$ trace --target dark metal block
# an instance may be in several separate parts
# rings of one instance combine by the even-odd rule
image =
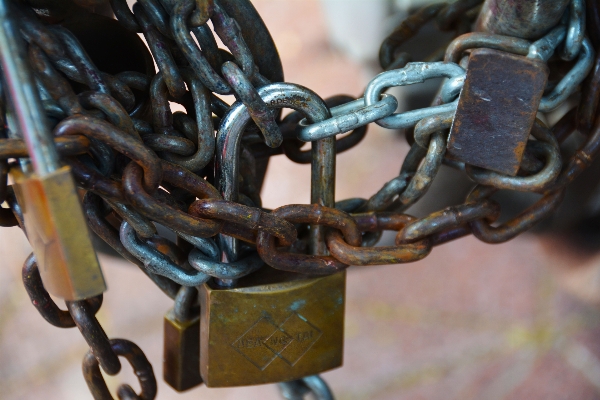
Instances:
[[[534,123],[536,114],[548,76],[548,67],[544,62],[491,49],[476,49],[470,55],[466,80],[460,96],[458,105],[448,142],[447,156],[452,159],[513,176],[517,173],[529,134]]]

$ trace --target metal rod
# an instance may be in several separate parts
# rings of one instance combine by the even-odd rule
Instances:
[[[11,101],[15,115],[16,128],[20,131],[26,144],[35,172],[41,176],[46,175],[56,170],[59,166],[59,158],[47,124],[43,107],[36,88],[35,82],[27,61],[25,46],[17,26],[9,17],[9,5],[7,0],[0,0],[0,61],[5,79],[7,95]]]

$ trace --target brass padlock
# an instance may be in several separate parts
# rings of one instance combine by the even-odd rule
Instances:
[[[197,290],[193,287],[181,287],[175,300],[175,306],[165,315],[164,324],[163,378],[171,387],[180,392],[190,389],[202,383],[202,379],[200,375],[200,318],[197,308],[194,313],[193,303],[197,298]]]
[[[15,182],[15,193],[22,210],[27,234],[40,268],[40,274],[45,288],[49,293],[66,300],[79,300],[95,296],[105,291],[106,287],[102,272],[90,239],[76,189],[69,167],[65,166],[42,177],[32,174],[28,177],[17,167],[11,168],[11,175]]]
[[[35,83],[28,64],[23,41],[13,21],[7,17],[8,10],[3,5],[0,9],[0,33],[3,38],[0,42],[0,56],[4,81],[11,111],[8,118],[11,135],[20,134],[26,143],[30,159],[20,159],[21,165],[27,169],[25,174],[17,167],[12,168],[11,175],[16,183],[15,192],[22,210],[27,234],[37,259],[43,284],[48,292],[66,300],[78,300],[93,297],[103,292],[107,288],[91,242],[73,179],[69,167],[60,167],[59,160]],[[31,166],[34,172],[28,171]]]
[[[239,280],[235,288],[229,289],[220,287],[212,281],[200,287],[201,321],[200,361],[202,378],[208,387],[238,386],[269,383],[297,379],[341,366],[343,354],[345,288],[345,271],[328,276],[315,278],[278,270],[266,266],[257,272]]]
[[[345,288],[345,271],[328,276],[314,277],[273,269],[266,265],[259,270],[236,281],[210,281],[199,287],[201,309],[200,360],[201,376],[208,387],[216,387],[250,385],[292,380],[319,373],[342,365],[343,351]],[[217,134],[215,170],[217,185],[225,200],[237,201],[239,160],[241,140],[245,125],[250,121],[249,112],[241,102],[237,102],[223,119]],[[278,83],[260,87],[258,94],[264,102],[273,106],[293,108],[301,112],[312,121],[317,122],[329,118],[331,114],[322,99],[303,87],[286,83]],[[311,202],[334,207],[335,151],[335,138],[326,138],[313,143],[312,183]],[[224,261],[233,262],[239,258],[236,240],[222,235],[220,243]],[[311,237],[312,254],[322,254],[325,247],[319,227],[314,225]]]

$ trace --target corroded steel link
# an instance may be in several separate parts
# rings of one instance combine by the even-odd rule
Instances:
[[[98,196],[88,191],[84,197],[83,204],[84,209],[89,226],[93,232],[116,251],[125,259],[136,265],[170,298],[175,298],[180,286],[171,280],[159,275],[153,274],[149,272],[144,268],[142,263],[129,252],[123,245],[119,237],[119,230],[106,221],[101,210],[102,199]]]
[[[436,131],[450,129],[454,116],[454,112],[448,112],[423,119],[416,124],[414,130],[414,137],[415,143],[425,149],[429,148],[432,136]]]
[[[571,157],[567,163],[563,167],[560,174],[552,185],[545,188],[548,191],[555,191],[565,186],[571,182],[591,165],[600,147],[600,119],[596,118],[593,128],[587,139]]]
[[[139,134],[136,130],[130,116],[129,115],[124,107],[114,98],[110,95],[98,92],[90,91],[80,93],[77,96],[80,104],[87,109],[94,108],[100,110],[106,117],[107,121],[116,126],[134,138],[141,141]]]
[[[365,105],[371,105],[377,103],[384,90],[390,87],[412,85],[417,83],[421,83],[429,79],[443,77],[450,78],[463,77],[465,73],[464,69],[455,63],[438,62],[430,63],[415,62],[407,64],[403,69],[383,72],[370,81],[364,93]],[[422,109],[409,111],[402,113],[396,113],[375,122],[379,125],[385,128],[392,129],[407,128],[413,126],[423,118],[438,114],[455,110],[458,102],[453,103],[438,105]],[[453,93],[453,91],[445,91],[445,93]],[[452,79],[448,82],[452,83]]]
[[[111,201],[106,199],[107,204],[112,208],[115,213],[121,217],[121,219],[126,220],[131,225],[132,225],[138,235],[139,236],[145,239],[152,237],[157,234],[156,228],[151,221],[140,214],[133,208],[127,204],[124,203]]]
[[[61,310],[52,299],[44,287],[41,278],[35,258],[32,252],[28,257],[25,262],[22,269],[22,277],[24,286],[31,301],[34,306],[45,320],[54,326],[61,328],[68,328],[75,327],[76,325],[69,311]],[[96,314],[102,305],[103,295],[98,296],[85,300],[89,304],[91,313]]]
[[[486,200],[476,203],[466,203],[461,205],[448,207],[442,210],[433,213],[409,224],[399,231],[396,237],[396,244],[411,243],[443,231],[457,227],[464,223],[484,218],[492,221],[496,220],[500,212],[500,206],[495,202],[491,200]]]
[[[312,152],[309,150],[300,150],[305,143],[296,139],[289,139],[287,132],[290,132],[292,137],[296,137],[296,132],[299,122],[303,120],[302,114],[298,112],[293,112],[288,115],[281,121],[280,126],[284,136],[283,149],[284,154],[291,160],[297,163],[308,164],[312,162]],[[336,154],[339,154],[357,145],[366,136],[367,130],[367,125],[363,125],[355,129],[347,135],[336,140],[335,144]],[[350,96],[342,95],[338,95],[325,99],[325,103],[332,113],[332,116],[335,111],[336,107],[355,101],[356,99]],[[313,123],[311,126],[317,125]]]
[[[148,272],[166,277],[183,286],[197,286],[209,280],[210,276],[200,271],[191,270],[174,262],[170,257],[149,244],[142,241],[137,237],[134,229],[125,221],[123,221],[120,230],[120,239],[126,249],[133,255],[143,263]]]
[[[585,34],[586,23],[585,10],[585,0],[571,0],[569,7],[569,20],[565,42],[560,55],[562,59],[569,61],[574,59],[580,51]]]
[[[115,181],[106,177],[94,168],[92,168],[77,158],[73,157],[69,157],[65,159],[66,163],[70,166],[75,180],[82,188],[89,190],[106,198],[116,201],[124,201],[124,196],[120,182]]]
[[[101,73],[92,61],[75,36],[68,29],[55,25],[49,27],[55,35],[59,38],[71,60],[85,80],[85,82],[90,89],[103,93],[109,94],[110,90],[104,81]]]
[[[405,172],[401,172],[399,176],[387,182],[378,192],[373,195],[361,209],[368,211],[377,211],[386,210],[390,208],[399,194],[403,193],[415,174],[413,173]],[[412,147],[411,151],[416,148]]]
[[[134,32],[139,33],[143,32],[135,16],[131,10],[130,10],[126,0],[109,0],[112,9],[116,17],[123,26],[128,29]]]
[[[203,54],[203,51],[199,49],[190,34],[190,29],[187,25],[187,22],[194,9],[195,4],[194,0],[180,0],[175,6],[171,20],[171,27],[176,40],[181,50],[204,85],[212,91],[218,94],[231,94],[231,89],[224,79],[214,70]]]
[[[351,265],[377,265],[401,263],[416,261],[422,259],[430,253],[432,246],[427,238],[416,243],[406,244],[402,244],[395,246],[361,247],[350,245],[344,241],[339,231],[329,231],[327,234],[327,245],[332,256],[344,263]],[[409,215],[392,213],[375,213],[371,212],[366,214],[354,214],[352,215],[361,231],[376,231],[391,230],[398,231],[417,219]]]
[[[379,52],[379,60],[381,67],[386,71],[398,56],[396,52],[399,47],[418,32],[427,22],[435,18],[441,10],[447,6],[443,3],[439,3],[424,7],[404,20],[382,43]]]
[[[156,152],[169,152],[181,156],[190,156],[196,152],[196,147],[192,141],[188,139],[176,136],[159,134],[147,134],[143,135],[143,143]]]
[[[128,201],[139,210],[142,214],[151,219],[175,230],[181,232],[194,236],[203,237],[210,237],[215,235],[221,230],[222,224],[216,221],[199,218],[190,215],[156,199],[147,193],[143,187],[142,180],[144,175],[142,169],[134,163],[130,163],[125,169],[123,176],[123,190]],[[164,180],[169,181],[168,176]],[[179,177],[184,180],[187,177]]]
[[[53,139],[58,153],[63,157],[84,154],[89,150],[90,144],[89,139],[84,136],[74,136],[70,137],[58,137]],[[24,158],[29,156],[26,145],[22,139],[0,139],[0,160],[5,160],[13,158]]]
[[[113,353],[119,356],[125,357],[132,367],[138,379],[141,388],[141,392],[138,396],[133,389],[128,385],[124,384],[118,388],[118,395],[119,399],[152,400],[156,397],[157,389],[157,383],[151,365],[140,348],[132,342],[124,339],[111,339],[109,342]],[[98,361],[90,350],[85,356],[83,360],[83,374],[89,389],[95,400],[112,400],[113,398],[105,382],[99,367]]]
[[[76,325],[89,346],[92,353],[102,367],[104,371],[111,375],[117,374],[121,370],[121,365],[117,356],[113,351],[110,345],[108,337],[97,320],[91,307],[85,299],[78,301],[66,301],[67,307]]]
[[[248,228],[254,230],[263,231],[278,238],[283,246],[290,246],[297,238],[297,233],[295,227],[290,222],[254,207],[249,207],[235,202],[217,199],[211,199],[207,200],[197,200],[189,207],[189,213],[194,216],[228,221]]]
[[[36,76],[42,83],[47,91],[60,107],[66,115],[83,114],[83,109],[76,95],[66,79],[54,69],[49,60],[41,49],[35,45],[29,45],[29,61]]]
[[[517,191],[526,191],[543,192],[561,172],[562,162],[557,143],[555,138],[549,130],[536,121],[531,132],[531,133],[538,141],[529,141],[527,145],[528,150],[534,155],[545,159],[546,163],[543,169],[535,174],[528,176],[509,176],[477,167],[466,165],[465,170],[468,176],[479,184],[493,186],[499,189],[509,189]]]
[[[588,38],[584,38],[577,62],[573,68],[569,71],[553,89],[551,93],[543,97],[539,106],[539,111],[544,112],[548,112],[553,110],[566,101],[569,96],[574,93],[579,85],[589,73],[593,66],[595,52]]]
[[[414,203],[426,193],[438,171],[441,165],[446,146],[443,132],[435,132],[432,137],[422,163],[414,165],[404,164],[400,173],[410,173],[412,176],[407,186],[394,202],[390,208],[399,211],[404,210]],[[412,168],[416,166],[416,170]],[[415,144],[412,146],[419,146]]]
[[[331,109],[332,118],[327,120],[308,125],[305,120],[299,121],[298,139],[306,142],[313,141],[343,133],[356,129],[389,116],[393,114],[398,106],[398,102],[396,98],[390,95],[383,94],[381,100],[371,105],[365,105],[363,97],[353,101]]]
[[[581,99],[577,111],[577,129],[579,130],[584,134],[589,133],[595,121],[600,100],[600,53],[598,53],[592,70],[586,79],[582,84],[582,90]]]
[[[169,20],[169,16],[167,12],[163,7],[158,0],[138,0],[139,3],[145,11],[146,17],[150,22],[154,26],[159,30],[161,34],[168,38],[172,39],[172,33],[170,29]]]
[[[509,240],[515,237],[521,233],[531,228],[544,218],[557,209],[564,197],[565,190],[560,190],[557,192],[549,193],[543,197],[534,204],[509,221],[503,223],[497,226],[493,226],[484,220],[476,220],[469,222],[473,235],[482,241],[488,243],[501,243]],[[476,186],[467,198],[467,202],[477,202],[490,197],[497,189],[490,187]]]
[[[145,11],[140,3],[135,3],[133,7],[133,11],[137,20],[142,28],[144,36],[145,37],[159,70],[163,75],[170,94],[175,98],[179,98],[185,94],[185,84],[165,38],[158,30],[158,29],[151,24]]]
[[[464,51],[476,48],[489,48],[508,52],[519,55],[525,56],[529,54],[531,42],[517,37],[505,36],[482,32],[472,32],[460,36],[453,40],[446,49],[444,57],[444,61],[458,63],[460,60]]]
[[[217,189],[203,178],[196,174],[182,167],[163,160],[161,163],[163,171],[163,177],[164,181],[188,192],[200,199],[220,199],[221,195]]]
[[[209,20],[213,13],[214,9],[214,0],[196,0],[196,8],[191,16],[190,21],[192,27],[198,27],[205,24]]]
[[[142,143],[111,124],[95,118],[87,116],[73,116],[65,119],[58,124],[54,130],[54,136],[77,135],[83,135],[100,140],[110,146],[117,151],[130,158],[140,165],[144,172],[144,186],[145,190],[151,193],[157,189],[162,179],[162,170],[160,161],[156,154],[143,145]]]
[[[435,247],[466,236],[473,234],[470,226],[467,222],[456,227],[451,228],[435,233],[430,237],[431,245]]]
[[[200,46],[202,53],[214,71],[219,71],[223,62],[223,58],[218,45],[211,29],[207,24],[204,24],[199,26],[190,28],[193,34]],[[193,13],[191,18],[195,17]]]
[[[190,252],[188,259],[189,264],[195,269],[214,278],[223,279],[237,279],[256,271],[262,267],[264,263],[258,254],[254,253],[239,260],[228,263],[219,262],[218,260],[212,259],[199,250],[195,249]]]
[[[21,33],[25,39],[30,44],[34,44],[40,47],[54,61],[65,59],[67,56],[64,48],[52,31],[38,19],[33,10],[18,3],[12,5],[11,12],[18,16],[18,22],[21,28]]]
[[[163,154],[164,159],[179,165],[194,172],[200,171],[211,161],[214,155],[215,144],[213,123],[210,110],[210,94],[190,68],[181,69],[181,73],[190,90],[193,99],[195,118],[194,135],[187,138],[193,141],[194,149],[192,154],[185,154],[181,156],[176,154]],[[163,76],[159,73],[153,78],[151,88],[151,96],[153,108],[153,122],[155,133],[163,135],[178,135],[173,126],[174,121],[167,96],[165,82]]]
[[[249,79],[253,78],[256,71],[256,67],[254,63],[254,59],[252,54],[242,35],[241,28],[235,19],[230,17],[223,7],[221,7],[219,1],[213,0],[214,7],[211,19],[216,33],[229,50],[243,71]]]
[[[126,84],[130,88],[139,90],[143,92],[148,92],[150,87],[151,77],[142,73],[134,71],[125,71],[119,73],[115,75],[116,78]]]
[[[162,254],[166,256],[175,263],[184,267],[184,269],[189,269],[185,264],[187,258],[184,250],[175,243],[159,235],[155,235],[149,238],[143,238],[138,235],[145,244],[158,251]]]
[[[277,250],[275,236],[263,231],[258,233],[257,250],[265,262],[274,268],[289,271],[320,275],[333,273],[347,267],[347,265],[338,261],[334,258],[329,256],[284,253]],[[362,241],[360,231],[351,216],[339,210],[314,204],[312,205],[288,205],[273,210],[273,215],[293,223],[305,223],[330,227],[342,231],[345,241],[353,246],[360,246]]]
[[[251,117],[263,134],[267,146],[275,148],[281,145],[283,138],[279,128],[276,123],[273,110],[269,109],[245,74],[235,63],[228,61],[223,64],[222,69],[223,75],[231,87],[237,99],[242,102],[246,106]]]

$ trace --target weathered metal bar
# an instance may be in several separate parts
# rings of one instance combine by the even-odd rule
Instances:
[[[525,39],[538,39],[550,31],[561,19],[570,0],[486,0],[483,6],[477,21],[475,30],[510,36],[519,37]]]

